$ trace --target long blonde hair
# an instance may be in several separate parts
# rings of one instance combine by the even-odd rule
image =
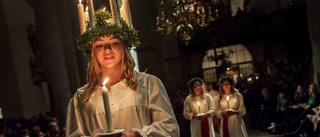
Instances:
[[[82,100],[84,104],[89,101],[90,96],[97,90],[101,82],[102,73],[101,68],[94,54],[94,50],[92,48],[91,53],[91,58],[88,67],[86,80],[87,78],[87,86],[84,93]],[[134,71],[135,63],[130,53],[130,49],[129,48],[128,43],[122,40],[121,43],[122,54],[121,67],[122,71],[121,78],[126,80],[124,81],[126,85],[132,89],[132,90],[136,91],[137,87],[137,81],[134,77]]]

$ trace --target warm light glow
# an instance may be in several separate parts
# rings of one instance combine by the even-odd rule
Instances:
[[[197,102],[197,105],[200,106],[200,102]]]
[[[108,81],[109,78],[107,77],[102,84],[104,87]]]
[[[229,96],[228,97],[227,95],[226,100],[229,101]]]
[[[85,11],[88,12],[88,7],[87,5]]]
[[[79,4],[81,4],[81,0],[79,0]]]

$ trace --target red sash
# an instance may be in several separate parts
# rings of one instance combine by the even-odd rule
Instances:
[[[205,117],[201,122],[201,131],[202,137],[210,137],[209,127],[208,118],[209,117]]]
[[[215,132],[217,133],[221,132],[219,130],[219,121],[216,115],[215,114],[212,118],[213,120],[213,124]]]
[[[210,133],[209,130],[210,130],[209,126],[209,122],[207,117],[205,118],[201,121],[201,129],[202,137],[210,137]],[[219,122],[217,116],[213,115],[215,116],[212,116],[213,123],[214,129],[215,132],[219,133]]]
[[[227,117],[223,117],[223,124],[222,131],[223,129],[222,133],[223,131],[223,137],[229,137],[228,126],[228,117],[226,116]]]

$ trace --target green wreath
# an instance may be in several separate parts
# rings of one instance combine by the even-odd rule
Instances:
[[[94,29],[89,27],[89,23],[87,20],[87,27],[85,32],[76,39],[78,49],[82,50],[87,57],[90,57],[91,51],[91,45],[93,40],[98,39],[103,36],[111,36],[117,37],[126,42],[129,44],[129,49],[133,47],[138,47],[141,43],[138,37],[138,31],[137,31],[132,27],[128,26],[126,22],[121,18],[120,19],[120,24],[113,24],[106,21],[112,19],[112,14],[107,11],[105,11],[100,9],[95,12],[94,21],[95,19],[95,25]]]

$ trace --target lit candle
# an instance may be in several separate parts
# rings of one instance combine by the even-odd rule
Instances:
[[[87,0],[88,9],[89,13],[89,23],[91,28],[94,28],[95,27],[94,16],[94,8],[93,1],[91,0]]]
[[[201,114],[200,109],[200,102],[197,102],[199,114],[200,112]]]
[[[124,11],[123,5],[121,5],[120,10],[120,15],[123,20],[127,22],[126,20],[127,18]]]
[[[127,0],[122,0],[122,3],[124,8],[125,16],[128,18],[126,20],[128,25],[132,27],[133,27],[132,22],[130,8],[129,1]]]
[[[110,7],[113,19],[115,24],[119,24],[119,14],[117,6],[116,0],[109,0],[110,2]]]
[[[0,108],[0,119],[3,119],[2,108]]]
[[[87,6],[84,13],[84,18],[85,26],[83,27],[87,28],[87,24],[86,23],[89,19],[88,10],[88,6]]]
[[[83,34],[85,30],[85,26],[84,15],[84,7],[82,3],[81,4],[81,0],[79,0],[79,4],[77,5],[78,11],[79,20],[80,34]]]
[[[226,96],[227,106],[228,110],[229,108],[229,96]]]
[[[200,13],[205,14],[205,10],[204,6],[201,6],[201,10],[202,12]]]
[[[114,130],[112,122],[110,107],[109,103],[108,90],[105,85],[106,85],[106,84],[108,80],[108,78],[106,78],[104,82],[102,84],[102,94],[104,106],[106,117],[107,126],[108,126],[107,132],[113,132]]]

